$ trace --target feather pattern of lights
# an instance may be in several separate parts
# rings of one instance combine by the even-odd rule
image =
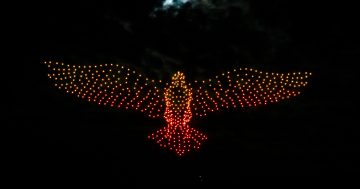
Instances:
[[[211,79],[191,82],[186,82],[184,73],[178,71],[173,75],[170,83],[163,83],[160,79],[159,81],[151,80],[134,70],[130,68],[116,64],[84,65],[72,65],[56,62],[45,62],[49,69],[48,77],[54,81],[55,87],[68,93],[91,102],[116,108],[129,109],[139,111],[152,118],[165,118],[168,125],[147,136],[162,147],[170,149],[180,156],[195,149],[199,149],[202,144],[208,137],[190,126],[190,122],[193,117],[203,117],[208,115],[209,113],[231,108],[237,108],[252,107],[274,103],[299,95],[301,88],[307,85],[311,73],[307,72],[281,73],[273,73],[265,72],[250,68],[240,68],[225,72]]]

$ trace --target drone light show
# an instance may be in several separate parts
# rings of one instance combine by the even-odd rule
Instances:
[[[49,70],[48,76],[54,83],[55,87],[79,98],[101,105],[138,111],[151,118],[164,118],[168,125],[150,134],[148,138],[156,142],[159,146],[170,150],[181,156],[195,149],[199,149],[201,145],[209,137],[190,126],[190,122],[193,117],[202,117],[207,116],[214,112],[232,108],[254,107],[278,102],[299,95],[302,88],[308,84],[307,80],[311,77],[311,72],[275,73],[270,73],[251,68],[239,68],[228,71],[206,80],[187,81],[183,72],[175,72],[169,82],[151,80],[135,70],[118,64],[82,65],[72,65],[49,61],[45,63]]]

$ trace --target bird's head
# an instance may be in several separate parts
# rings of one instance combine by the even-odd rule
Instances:
[[[185,84],[185,77],[184,73],[183,73],[179,71],[175,73],[172,77],[172,84],[176,86],[180,86],[184,84]]]
[[[192,100],[192,92],[190,86],[187,85],[185,79],[184,73],[177,71],[172,77],[171,85],[165,90],[165,99],[167,108],[171,110],[179,113],[180,112],[188,111],[189,107],[190,107],[190,103]]]
[[[169,94],[168,98],[170,99],[179,97],[180,96],[191,96],[191,93],[189,88],[187,84],[186,85],[185,77],[184,73],[183,73],[179,71],[172,75],[171,85],[168,87],[167,94]]]

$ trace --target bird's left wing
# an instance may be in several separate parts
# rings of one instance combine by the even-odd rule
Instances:
[[[156,82],[145,77],[134,70],[127,67],[116,64],[84,65],[72,65],[50,61],[45,63],[49,70],[48,77],[54,81],[54,85],[61,90],[65,91],[78,97],[101,105],[106,105],[117,108],[131,109],[139,111],[144,113],[150,117],[154,118],[162,116],[164,109],[164,104],[163,92],[157,85],[162,81]]]
[[[306,86],[308,82],[307,81],[311,73],[307,72],[283,73],[272,73],[256,70],[258,69],[246,68],[241,68],[226,72],[214,77],[216,78],[200,81],[196,81],[192,84],[193,92],[192,111],[194,116],[204,116],[208,113],[224,109],[242,107],[248,107],[268,104],[269,103],[275,102],[299,95],[302,87]]]

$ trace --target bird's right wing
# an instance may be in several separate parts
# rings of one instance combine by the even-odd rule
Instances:
[[[275,102],[299,95],[302,87],[306,86],[308,82],[307,81],[311,73],[307,72],[283,73],[272,73],[260,71],[256,69],[246,68],[240,68],[229,71],[215,77],[215,78],[202,81],[197,81],[192,84],[193,90],[192,112],[194,116],[204,116],[211,112],[218,111],[222,109],[257,106]]]
[[[44,63],[48,66],[49,71],[48,75],[51,80],[54,81],[54,85],[61,90],[65,91],[78,97],[101,105],[106,105],[117,108],[132,109],[137,110],[144,113],[150,117],[154,118],[162,116],[165,109],[165,104],[162,90],[157,85],[158,83],[145,77],[134,70],[117,64],[84,65],[70,65],[62,63],[48,61]]]

